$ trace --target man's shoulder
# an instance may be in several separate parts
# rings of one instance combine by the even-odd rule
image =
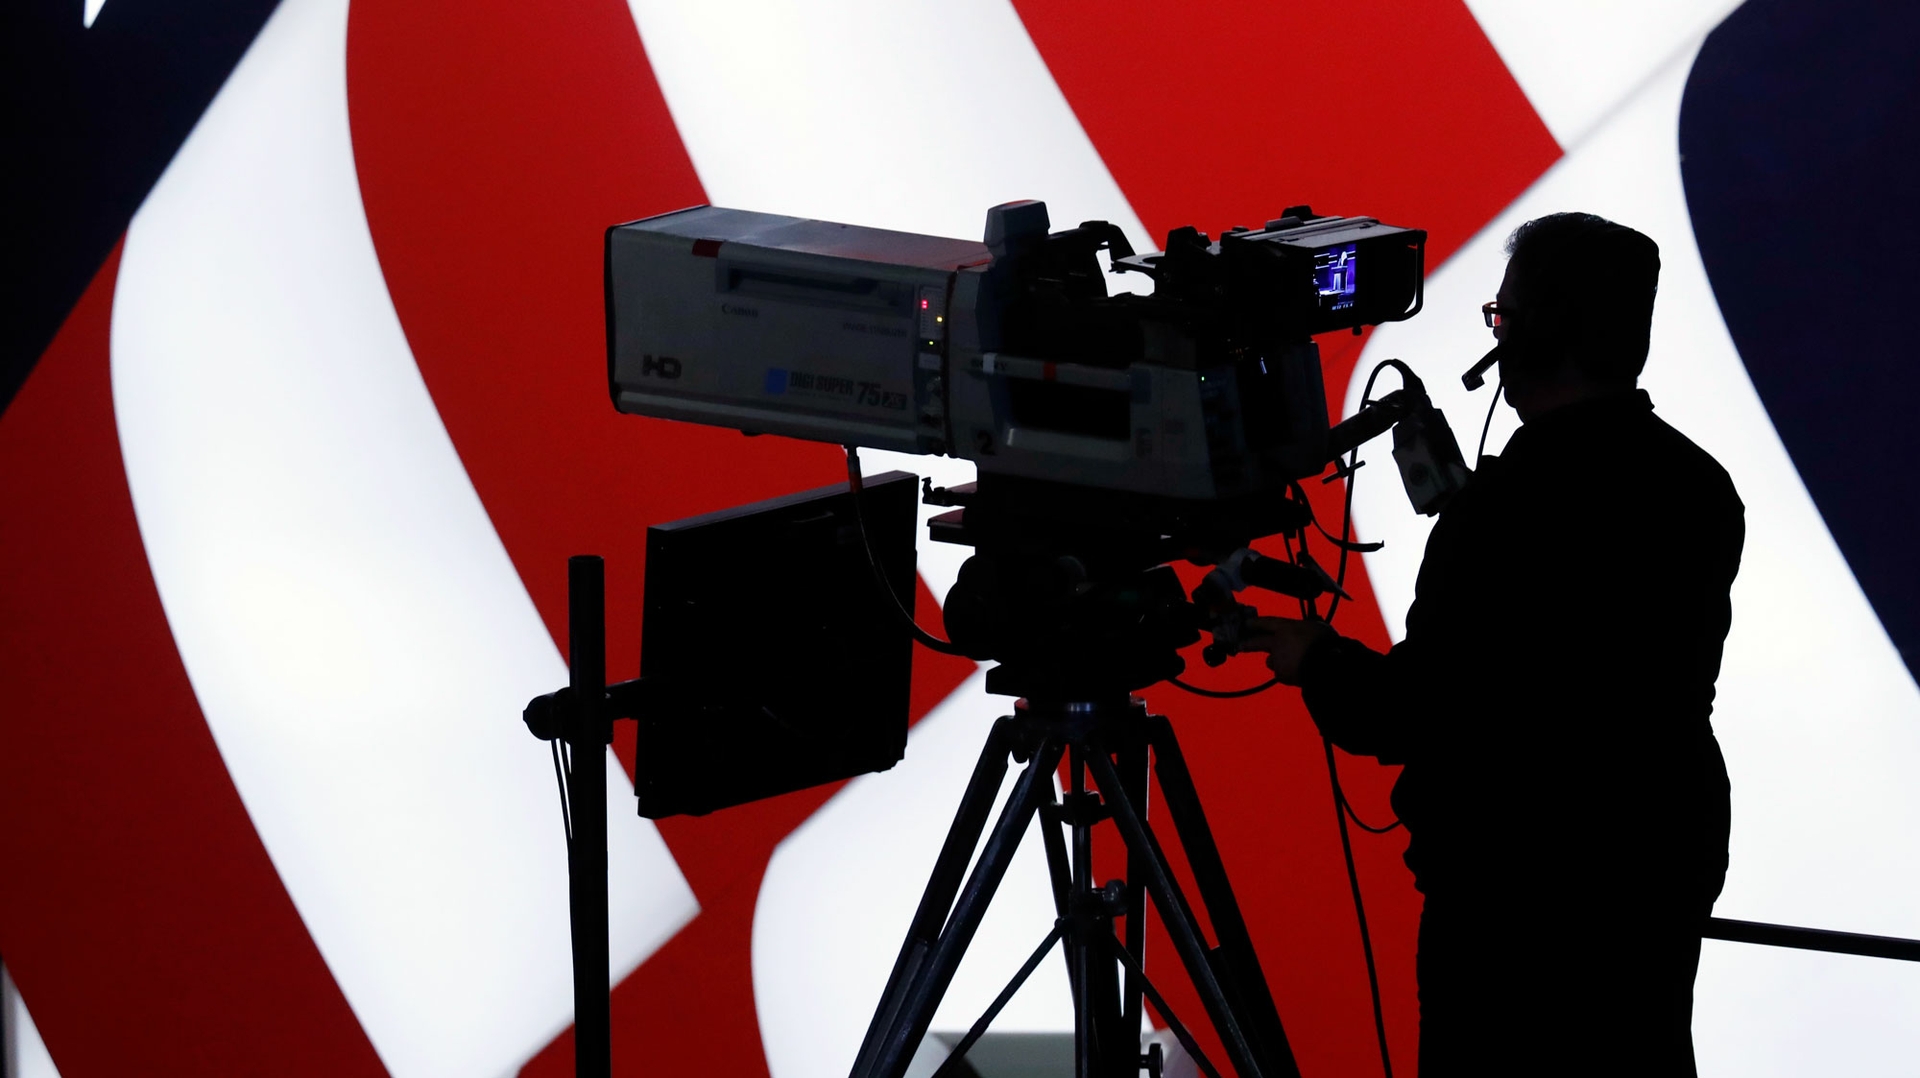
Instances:
[[[1651,399],[1641,390],[1582,405],[1579,411],[1549,415],[1510,462],[1502,462],[1501,471],[1508,473],[1509,498],[1546,504],[1570,498],[1583,502],[1597,500],[1608,505],[1639,504],[1648,507],[1673,500],[1700,510],[1740,512],[1744,509],[1729,473],[1710,453],[1655,413]],[[1528,424],[1509,446],[1517,445],[1537,424]]]
[[[1649,473],[1645,477],[1648,481],[1689,492],[1693,497],[1707,496],[1738,510],[1745,509],[1731,476],[1716,458],[1686,435],[1649,410],[1641,424],[1643,445],[1637,446],[1640,466]]]

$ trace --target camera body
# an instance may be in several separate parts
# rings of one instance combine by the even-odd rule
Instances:
[[[1326,465],[1328,419],[1314,334],[1410,317],[1421,305],[1425,233],[1360,218],[1318,217],[1302,206],[1259,229],[1235,229],[1214,241],[1188,227],[1170,234],[1167,251],[1136,256],[1117,227],[1097,221],[1053,234],[1043,202],[1018,202],[992,208],[982,243],[705,206],[614,226],[605,240],[610,394],[620,411],[843,444],[971,459],[982,473],[1189,505],[1272,497]],[[1108,294],[1104,274],[1142,272],[1156,282],[1152,295]]]

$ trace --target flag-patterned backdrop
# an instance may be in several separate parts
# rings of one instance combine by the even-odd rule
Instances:
[[[1430,230],[1427,310],[1413,321],[1323,343],[1331,408],[1350,412],[1367,369],[1390,355],[1414,365],[1467,441],[1486,403],[1455,377],[1489,346],[1476,308],[1498,285],[1505,234],[1531,215],[1581,208],[1635,225],[1662,244],[1664,271],[1646,385],[1663,414],[1726,464],[1748,506],[1749,537],[1715,719],[1733,774],[1736,830],[1722,915],[1920,937],[1920,581],[1914,421],[1920,19],[1906,5],[1849,0],[1349,0],[1345,4],[1048,0],[594,0],[544,5],[498,0],[21,0],[8,15],[9,167],[17,177],[0,421],[0,936],[10,1060],[24,1074],[563,1075],[571,1060],[564,847],[547,753],[518,722],[524,700],[564,682],[564,557],[591,550],[609,558],[612,675],[636,672],[645,525],[836,480],[838,449],[612,414],[605,395],[599,244],[606,225],[699,202],[973,237],[992,203],[1041,197],[1057,222],[1111,219],[1149,250],[1174,226],[1257,223],[1296,203]],[[640,821],[625,796],[632,734],[609,755],[615,1046],[620,1074],[843,1075],[989,722],[1006,708],[972,664],[920,652],[908,756],[892,771],[699,819]],[[1304,1072],[1313,1078],[1378,1073],[1367,982],[1318,740],[1292,691],[1221,702],[1152,691],[1186,746]],[[1920,1053],[1920,971],[1900,963],[1707,943],[1695,1022],[1703,1074],[1908,1075]],[[1398,636],[1427,528],[1377,459],[1354,498],[1368,554],[1343,628],[1381,648]],[[1412,1074],[1417,1030],[1412,951],[1419,909],[1396,834],[1356,837],[1396,1069]],[[1043,860],[1028,843],[934,1027],[964,1030],[1052,921]],[[1070,1029],[1065,976],[1052,962],[1013,1000],[1000,1029]],[[1362,817],[1385,817],[1390,770],[1344,757],[1341,773]],[[921,544],[922,611],[953,582],[958,552]],[[1640,534],[1688,573],[1690,538],[1647,518]],[[879,454],[869,462],[959,482],[966,464]],[[1664,580],[1619,598],[1659,617]],[[1243,684],[1260,671],[1245,660],[1203,677]],[[766,641],[725,642],[745,668]]]

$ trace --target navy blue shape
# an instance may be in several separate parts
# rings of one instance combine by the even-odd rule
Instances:
[[[10,0],[0,5],[0,186],[0,297],[0,412],[8,404],[127,227],[132,216],[276,6],[278,0],[108,0],[91,28],[83,26],[80,0]]]
[[[1920,676],[1920,378],[1920,65],[1920,5],[1859,0],[1749,0],[1707,38],[1689,77],[1680,113],[1679,146],[1690,216],[1716,299],[1753,383],[1823,518],[1911,673]]]

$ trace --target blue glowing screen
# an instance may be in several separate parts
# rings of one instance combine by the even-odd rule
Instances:
[[[1356,293],[1357,244],[1347,244],[1328,248],[1315,252],[1315,281],[1321,309],[1327,311],[1346,310],[1354,305]]]

